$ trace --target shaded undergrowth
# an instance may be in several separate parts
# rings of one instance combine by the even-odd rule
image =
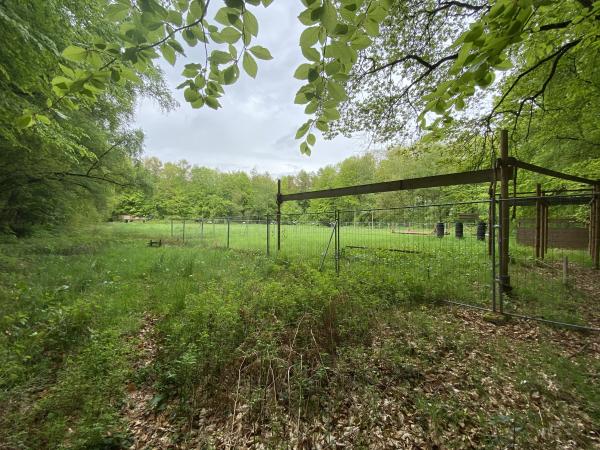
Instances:
[[[101,226],[92,233],[35,237],[22,241],[6,241],[1,244],[0,305],[0,350],[3,362],[0,372],[0,440],[6,448],[121,448],[132,444],[122,410],[127,384],[151,384],[157,394],[148,405],[148,411],[178,425],[167,441],[180,446],[250,446],[259,442],[275,448],[285,441],[307,447],[337,443],[355,446],[444,445],[450,447],[536,446],[551,442],[573,442],[580,447],[592,446],[600,423],[597,345],[596,337],[567,333],[565,340],[588,346],[574,355],[559,346],[545,344],[545,328],[524,324],[518,330],[540,330],[541,339],[529,341],[512,335],[478,333],[476,322],[470,325],[436,302],[445,298],[446,286],[427,274],[411,276],[391,263],[374,269],[372,262],[356,262],[339,276],[296,261],[273,259],[255,253],[169,246],[150,248]],[[146,313],[157,318],[153,329],[158,348],[154,363],[136,370],[138,330]]]

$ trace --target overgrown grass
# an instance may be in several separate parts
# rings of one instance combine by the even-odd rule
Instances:
[[[218,446],[233,436],[240,439],[254,429],[254,440],[276,448],[294,436],[308,439],[317,423],[336,436],[338,423],[356,430],[346,438],[355,446],[370,446],[379,439],[374,430],[403,430],[412,423],[416,444],[456,446],[507,446],[515,442],[529,448],[554,436],[575,441],[583,448],[593,442],[588,429],[599,426],[597,361],[583,353],[570,358],[558,347],[493,335],[486,339],[436,303],[445,298],[479,298],[481,287],[476,265],[463,264],[459,269],[473,274],[470,284],[451,283],[459,268],[449,263],[443,252],[429,256],[424,266],[422,254],[350,250],[343,257],[348,270],[319,272],[312,260],[303,262],[291,257],[270,258],[261,253],[181,246],[145,247],[145,241],[153,236],[128,225],[101,226],[76,233],[42,234],[23,241],[7,240],[0,244],[0,348],[3,363],[0,368],[0,440],[6,448],[121,448],[132,444],[123,408],[128,381],[150,385],[156,394],[148,409],[172,411],[171,418],[185,430],[199,421],[200,411],[207,410],[220,432],[205,432],[193,443]],[[154,338],[160,347],[156,359],[149,367],[137,371],[139,329],[148,315],[157,318]],[[563,414],[565,423],[556,423],[555,415]]]

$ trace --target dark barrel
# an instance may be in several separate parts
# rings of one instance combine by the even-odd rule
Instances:
[[[456,222],[455,225],[455,237],[458,238],[463,238],[464,232],[463,222]]]
[[[436,236],[440,238],[444,237],[444,227],[445,227],[443,222],[438,222],[436,225],[435,229],[436,233]]]
[[[486,222],[480,221],[477,225],[477,240],[484,241],[487,229],[487,225]]]

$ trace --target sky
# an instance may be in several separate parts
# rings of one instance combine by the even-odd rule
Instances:
[[[252,10],[259,20],[259,34],[254,43],[268,48],[275,58],[269,61],[259,61],[258,78],[252,79],[243,72],[235,85],[225,86],[225,94],[220,100],[223,107],[216,111],[210,108],[192,109],[183,98],[183,91],[174,88],[185,79],[180,75],[185,63],[203,61],[203,51],[198,47],[186,50],[187,58],[180,61],[173,67],[164,61],[160,64],[164,71],[167,84],[181,106],[167,113],[163,112],[154,101],[145,99],[137,106],[136,125],[144,130],[146,156],[155,156],[164,161],[175,162],[184,159],[193,164],[229,171],[248,171],[255,170],[277,176],[296,173],[301,170],[314,171],[323,166],[336,163],[350,156],[364,153],[368,143],[364,136],[349,138],[340,137],[327,141],[319,135],[311,156],[301,155],[298,142],[294,138],[297,128],[307,120],[302,106],[293,104],[295,94],[302,82],[292,77],[296,67],[304,61],[298,42],[303,27],[297,18],[302,6],[300,1],[287,0],[283,2],[275,2],[267,8],[259,7]]]

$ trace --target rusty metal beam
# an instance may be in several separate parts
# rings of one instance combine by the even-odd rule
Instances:
[[[499,178],[499,169],[486,169],[473,171],[439,175],[417,178],[376,183],[306,192],[287,194],[282,194],[278,197],[281,202],[297,200],[305,200],[323,198],[327,198],[374,193],[397,191],[448,186],[484,183],[491,182]]]
[[[594,186],[600,185],[600,180],[594,180],[572,175],[564,173],[545,168],[518,160],[515,158],[508,158],[510,165],[530,171],[549,176],[579,183],[586,184]]]

